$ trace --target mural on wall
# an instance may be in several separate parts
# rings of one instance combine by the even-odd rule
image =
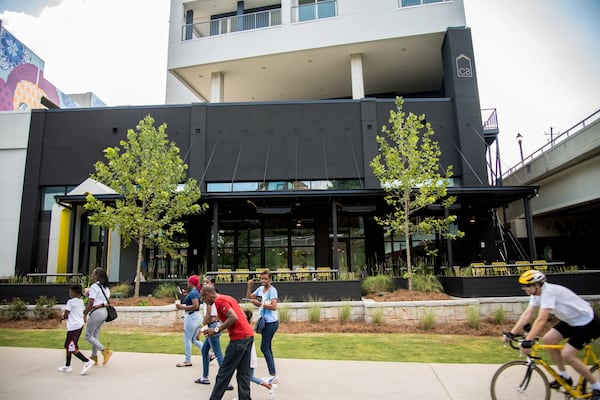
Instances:
[[[45,79],[43,74],[44,62],[28,48],[24,45],[2,26],[0,20],[0,111],[15,110],[28,110],[36,108],[47,108],[41,104],[42,95],[61,108],[75,108],[80,107],[77,103],[59,90],[51,83]]]

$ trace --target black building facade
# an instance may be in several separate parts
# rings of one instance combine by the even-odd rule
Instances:
[[[186,262],[176,267],[168,263],[154,269],[167,275],[177,269],[179,274],[215,270],[220,267],[255,269],[265,267],[327,266],[347,272],[369,271],[382,265],[398,267],[402,262],[403,240],[385,232],[374,222],[374,216],[386,212],[382,191],[368,164],[378,151],[375,137],[388,122],[390,110],[395,108],[393,96],[385,98],[346,99],[271,103],[235,103],[34,111],[32,115],[17,254],[16,273],[43,272],[48,262],[50,221],[49,205],[58,194],[63,204],[81,208],[82,198],[68,197],[69,190],[88,178],[96,161],[103,159],[103,149],[126,139],[126,132],[150,113],[157,124],[166,123],[169,137],[180,149],[190,176],[198,180],[203,194],[201,200],[209,205],[207,213],[187,219],[189,249],[185,253]],[[466,233],[465,237],[452,243],[433,238],[415,238],[413,245],[418,253],[424,239],[431,239],[440,250],[436,259],[429,261],[437,266],[464,265],[482,258],[492,262],[497,256],[491,209],[531,194],[531,188],[497,188],[488,186],[484,138],[469,29],[449,29],[442,49],[444,80],[438,93],[405,98],[405,111],[425,115],[436,133],[434,137],[442,149],[441,167],[452,165],[455,174],[450,193],[457,195],[458,228]],[[107,266],[106,234],[82,223],[77,235],[70,229],[66,271],[86,273],[96,265]],[[132,279],[135,266],[135,256],[125,248],[118,259],[118,280]],[[157,264],[160,255],[150,251],[148,260]]]

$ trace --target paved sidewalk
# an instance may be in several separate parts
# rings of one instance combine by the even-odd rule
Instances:
[[[65,400],[93,396],[113,400],[190,398],[205,399],[209,397],[213,385],[200,385],[193,382],[201,373],[201,356],[193,355],[194,367],[176,368],[175,364],[181,360],[181,355],[115,352],[107,365],[94,367],[85,377],[79,374],[82,363],[73,356],[73,373],[67,374],[56,371],[64,360],[64,350],[0,347],[0,399],[39,400]],[[359,399],[396,400],[400,398],[438,400],[468,400],[489,398],[489,382],[498,365],[443,364],[393,363],[389,362],[300,360],[276,359],[281,382],[276,393],[276,400],[320,399],[336,400]],[[257,400],[268,399],[267,390],[252,383],[252,399]],[[266,375],[264,360],[259,359],[258,377]],[[236,390],[225,393],[223,399],[228,400],[238,396]],[[210,379],[213,383],[217,366],[214,361],[211,365]]]
[[[61,400],[87,397],[120,400],[142,399],[147,400],[191,398],[198,399],[208,399],[213,385],[194,384],[194,380],[201,375],[201,358],[197,354],[193,356],[194,367],[178,368],[174,365],[183,359],[181,355],[175,355],[115,352],[106,366],[96,366],[85,376],[79,375],[82,363],[74,357],[72,362],[73,374],[57,373],[57,369],[64,361],[64,350],[0,347],[0,399],[13,400]],[[276,400],[341,400],[358,399],[396,400],[400,398],[419,400],[460,400],[489,399],[489,383],[498,365],[448,364],[421,364],[417,363],[338,361],[276,359],[281,382],[276,392]],[[252,383],[252,399],[257,400],[268,399],[267,390]],[[259,358],[258,376],[266,376],[266,367],[263,359]],[[234,380],[235,391],[226,393],[223,399],[229,400],[237,396],[237,385]],[[218,366],[214,361],[211,365],[210,379],[213,383]]]

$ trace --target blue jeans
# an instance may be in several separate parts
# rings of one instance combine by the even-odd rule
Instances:
[[[228,345],[223,360],[216,377],[216,381],[209,400],[221,400],[230,381],[235,371],[238,388],[238,400],[251,400],[250,393],[250,366],[251,350],[254,338],[252,336],[248,338],[232,341]]]
[[[266,324],[262,334],[261,347],[261,351],[266,361],[268,369],[270,375],[274,376],[276,375],[276,371],[272,349],[272,341],[273,337],[279,326],[279,321],[265,323]]]
[[[201,326],[200,314],[198,311],[193,313],[185,315],[184,324],[184,345],[185,357],[184,362],[191,362],[192,347],[192,343],[202,350],[203,345],[204,344],[196,339],[197,334]]]
[[[209,352],[212,347],[213,352],[217,360],[219,366],[221,366],[223,362],[223,356],[220,343],[220,338],[221,334],[220,331],[217,335],[211,336],[206,339],[201,352],[202,356],[203,370],[203,377],[208,378],[209,370],[210,359]],[[219,325],[219,322],[214,322],[208,325],[211,329]]]

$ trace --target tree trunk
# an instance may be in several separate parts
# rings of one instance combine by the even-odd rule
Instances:
[[[413,281],[412,260],[411,256],[410,235],[410,231],[408,210],[408,204],[405,204],[405,211],[406,221],[404,225],[404,231],[406,251],[407,261],[407,270],[408,290],[413,290]]]
[[[134,297],[138,297],[140,292],[141,272],[141,265],[143,253],[144,241],[144,237],[142,236],[141,235],[138,241],[138,252],[136,270],[135,286],[134,293]]]

